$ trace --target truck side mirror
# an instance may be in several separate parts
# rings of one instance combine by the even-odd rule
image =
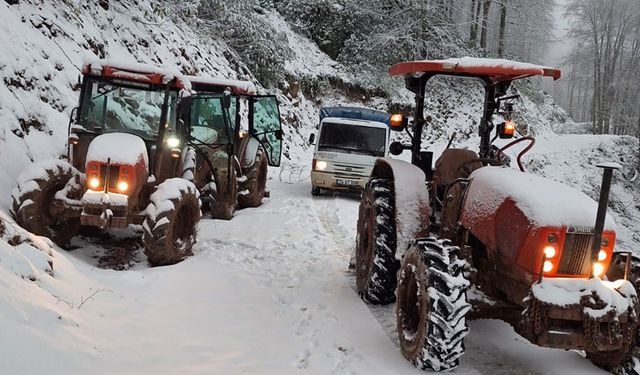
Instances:
[[[395,156],[402,154],[405,148],[402,144],[401,142],[395,141],[391,143],[389,147],[389,152],[393,155],[397,155]]]
[[[313,145],[315,140],[315,133],[311,133],[309,137],[309,141],[308,139],[309,144]]]

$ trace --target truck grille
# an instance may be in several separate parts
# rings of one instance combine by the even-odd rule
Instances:
[[[567,233],[563,248],[562,254],[558,268],[557,273],[567,275],[586,276],[590,275],[591,269],[591,245],[593,237],[593,233],[585,231],[573,231],[570,229]]]
[[[355,165],[341,164],[335,163],[333,166],[334,171],[333,172],[336,176],[340,177],[357,178],[364,177],[368,177],[368,173],[366,173],[366,167],[362,166]]]

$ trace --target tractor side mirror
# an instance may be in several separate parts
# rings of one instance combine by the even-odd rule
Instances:
[[[389,153],[396,156],[399,155],[403,152],[405,148],[402,144],[401,142],[395,141],[391,143],[389,147]]]
[[[509,139],[513,138],[515,134],[516,124],[513,120],[508,120],[504,122],[499,124],[498,123],[497,130],[499,138],[504,139]]]
[[[393,114],[390,119],[390,122],[391,130],[396,131],[401,131],[405,130],[408,124],[408,118],[407,118],[401,114]]]
[[[311,145],[313,145],[315,141],[315,133],[311,133],[309,137],[308,142]]]

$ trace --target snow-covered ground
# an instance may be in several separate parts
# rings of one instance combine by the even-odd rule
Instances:
[[[21,269],[12,272],[3,255],[0,265],[0,349],[0,374],[109,374],[113,373],[208,374],[420,374],[402,356],[397,346],[393,307],[368,307],[355,293],[355,278],[346,268],[354,244],[358,197],[343,196],[310,198],[308,181],[286,184],[270,180],[272,195],[260,208],[241,210],[232,221],[201,220],[195,255],[174,266],[148,268],[143,256],[127,271],[98,268],[94,254],[97,248],[81,239],[75,241],[83,247],[69,252],[53,248],[54,276],[38,270],[36,282],[20,277]],[[497,321],[473,321],[467,341],[467,353],[455,374],[597,374],[602,372],[577,353],[535,347],[516,335],[507,324]],[[0,243],[2,254],[19,251]]]

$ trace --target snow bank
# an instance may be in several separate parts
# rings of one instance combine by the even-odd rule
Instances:
[[[87,163],[93,161],[98,161],[106,163],[110,159],[111,163],[120,164],[135,165],[141,161],[144,165],[145,169],[148,169],[148,156],[146,146],[143,140],[139,137],[131,134],[121,133],[111,133],[100,135],[92,140],[88,149],[86,159]]]
[[[598,204],[588,196],[580,191],[561,183],[528,173],[523,173],[513,169],[494,167],[483,167],[473,172],[471,176],[472,181],[469,186],[465,206],[465,215],[472,223],[487,217],[497,210],[504,201],[509,198],[513,200],[517,206],[530,220],[536,227],[558,227],[567,226],[593,228],[595,224]],[[608,214],[604,230],[616,230],[615,220]]]

